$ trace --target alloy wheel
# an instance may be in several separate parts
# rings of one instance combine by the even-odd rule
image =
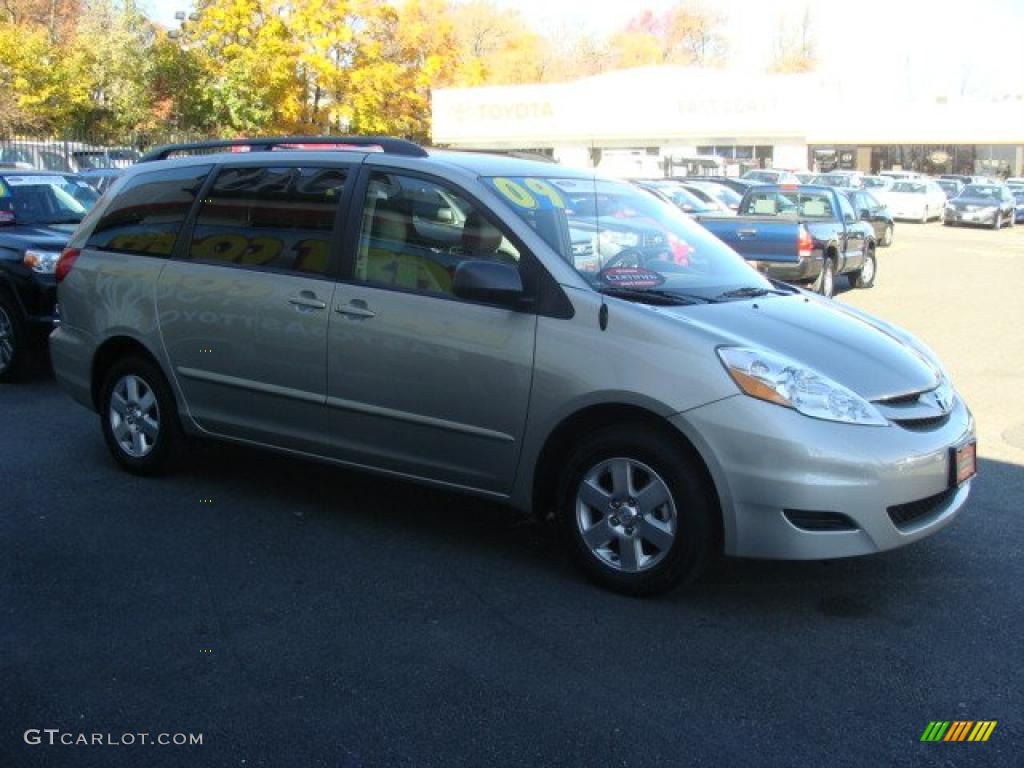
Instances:
[[[120,449],[127,455],[133,458],[143,458],[153,450],[160,433],[160,411],[155,392],[150,385],[137,375],[126,374],[116,382],[111,393],[108,415],[113,436]]]
[[[631,458],[617,457],[601,461],[584,474],[576,493],[576,522],[583,541],[591,553],[604,564],[618,571],[637,573],[651,569],[664,559],[675,542],[678,528],[678,513],[667,483],[648,465]]]

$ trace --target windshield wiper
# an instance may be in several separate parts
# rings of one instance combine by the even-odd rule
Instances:
[[[718,295],[716,299],[745,298],[754,298],[769,295],[791,295],[791,293],[783,290],[758,287],[743,287],[724,292]]]
[[[623,299],[637,301],[654,305],[670,306],[677,305],[689,305],[699,303],[714,303],[714,300],[706,297],[690,294],[684,294],[654,289],[632,289],[621,287],[607,286],[597,289],[600,293]]]

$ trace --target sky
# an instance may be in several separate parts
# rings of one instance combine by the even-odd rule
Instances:
[[[854,83],[863,82],[866,97],[886,87],[913,99],[944,95],[988,96],[1024,91],[1015,65],[1011,64],[1024,41],[1024,0],[970,0],[968,11],[959,6],[897,0],[704,0],[726,17],[725,29],[730,51],[730,66],[739,69],[761,69],[770,58],[773,41],[781,20],[788,17],[794,24],[809,7],[822,73]],[[659,12],[673,6],[677,0],[640,0],[636,2],[613,2],[597,0],[494,0],[500,6],[516,10],[540,32],[583,30],[600,35],[615,29],[646,8]],[[174,11],[191,11],[191,0],[143,0],[152,19],[169,26],[175,25]]]

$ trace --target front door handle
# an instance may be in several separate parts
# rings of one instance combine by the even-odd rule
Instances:
[[[375,317],[376,313],[368,308],[365,301],[359,299],[355,299],[348,303],[335,307],[335,312],[355,318],[361,318],[363,319]]]
[[[301,311],[305,309],[314,310],[312,309],[320,310],[325,309],[327,305],[324,301],[318,300],[314,292],[305,290],[296,295],[288,298],[288,302]]]

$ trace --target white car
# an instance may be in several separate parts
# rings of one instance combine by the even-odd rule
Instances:
[[[878,175],[892,178],[895,180],[900,180],[915,179],[924,177],[924,174],[916,171],[890,170],[886,171],[880,171]]]
[[[946,202],[945,192],[933,181],[925,179],[897,180],[885,195],[885,199],[894,218],[915,220],[925,223],[934,218],[941,218]]]

